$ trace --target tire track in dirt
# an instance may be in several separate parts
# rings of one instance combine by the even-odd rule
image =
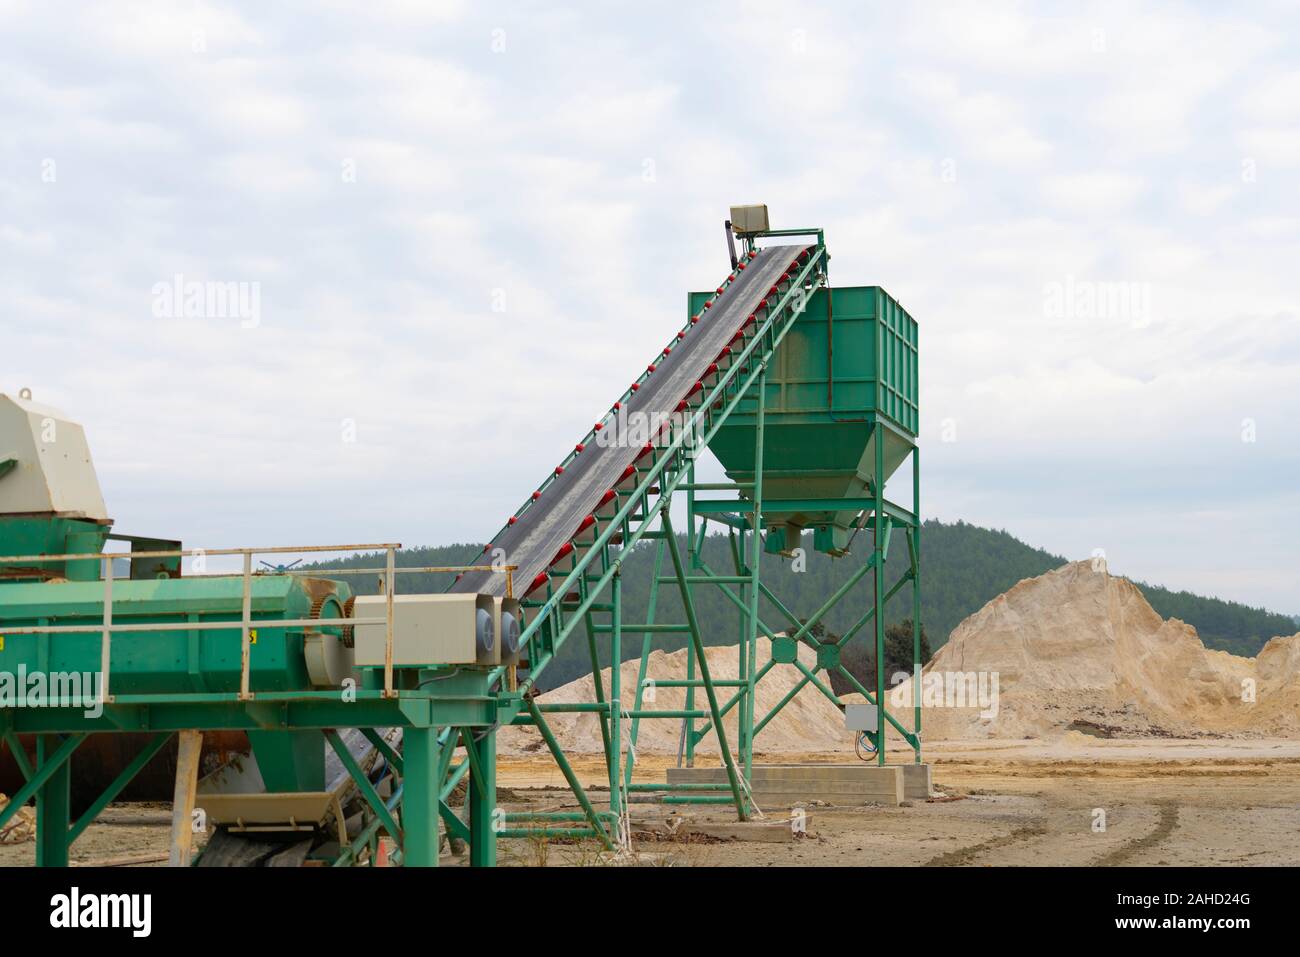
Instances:
[[[923,866],[931,867],[968,866],[974,864],[977,857],[990,851],[1043,836],[1048,833],[1045,819],[1040,819],[1031,823],[1019,826],[1008,833],[982,842],[948,851],[925,862]]]
[[[1154,828],[1144,836],[1131,841],[1095,860],[1091,866],[1111,867],[1125,865],[1136,855],[1142,851],[1155,846],[1168,839],[1178,826],[1179,820],[1179,806],[1171,802],[1158,803],[1159,818]]]

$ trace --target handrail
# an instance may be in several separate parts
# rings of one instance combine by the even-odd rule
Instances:
[[[44,563],[100,559],[104,584],[101,625],[59,625],[4,627],[5,635],[101,633],[101,673],[99,704],[112,703],[114,699],[109,690],[111,671],[111,642],[113,633],[220,630],[238,626],[241,633],[240,700],[252,700],[256,697],[250,686],[252,630],[256,627],[313,627],[328,621],[328,627],[385,624],[384,698],[397,697],[393,684],[393,614],[396,575],[406,573],[490,571],[507,573],[506,598],[513,598],[513,575],[518,565],[396,566],[397,543],[339,545],[279,546],[262,548],[182,549],[143,551],[51,554],[31,556],[0,556],[0,565],[24,562]],[[162,622],[139,624],[123,624],[113,622],[113,559],[242,555],[241,618],[237,621]],[[383,618],[281,619],[252,619],[251,582],[254,575],[278,574],[323,576],[382,573],[387,612]],[[252,570],[253,555],[373,551],[385,551],[387,563],[383,569],[272,569],[266,573]],[[183,576],[191,578],[230,577],[229,572]]]

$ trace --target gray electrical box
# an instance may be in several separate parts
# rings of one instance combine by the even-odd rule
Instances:
[[[765,231],[769,229],[768,209],[765,204],[730,206],[730,218],[733,230],[738,235],[742,235]]]
[[[878,714],[875,706],[868,704],[846,704],[844,712],[846,727],[850,731],[875,733],[878,729]]]

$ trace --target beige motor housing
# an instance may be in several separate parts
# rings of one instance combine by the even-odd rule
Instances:
[[[491,596],[470,593],[395,595],[393,610],[393,663],[395,667],[415,667],[453,664],[490,665],[498,662],[499,654],[496,636],[496,610]],[[381,667],[385,664],[386,614],[386,595],[357,596],[352,615],[358,619],[380,619],[377,623],[355,625],[355,663],[363,667]]]

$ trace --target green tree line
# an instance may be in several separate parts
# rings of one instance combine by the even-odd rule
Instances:
[[[1027,545],[1008,533],[959,522],[925,521],[921,534],[921,618],[929,647],[942,647],[955,625],[1022,579],[1042,574],[1066,563],[1063,557]],[[1194,626],[1207,646],[1252,657],[1270,637],[1295,633],[1297,624],[1288,616],[1218,599],[1136,582],[1159,615],[1178,618]],[[799,571],[787,557],[763,554],[761,577],[795,620],[806,620],[860,567],[870,550],[870,530],[862,531],[852,554],[836,559],[811,550],[811,535],[805,539],[806,567]],[[694,607],[707,645],[736,644],[741,620],[738,608],[716,585],[696,586]],[[652,582],[655,542],[642,542],[624,562],[624,622],[645,621]],[[591,660],[584,628],[579,627],[538,683],[545,690],[591,672]],[[405,567],[471,564],[481,557],[482,545],[454,545],[404,549],[396,561]],[[857,622],[871,603],[872,576],[868,573],[822,620],[823,628],[841,636]],[[713,572],[723,575],[736,573],[731,541],[724,534],[707,536],[700,556]],[[398,592],[437,592],[448,588],[452,575],[414,573],[398,575]],[[659,622],[685,622],[684,610],[675,583],[661,587],[657,616]],[[886,568],[887,588],[897,582],[909,564],[904,534],[894,532]],[[886,626],[903,641],[898,625],[912,617],[910,589],[906,584],[886,608]],[[787,631],[791,620],[766,598],[760,603],[760,617],[773,632]],[[324,570],[383,565],[373,554],[315,566]],[[685,647],[686,635],[656,634],[653,647],[671,651]],[[627,634],[623,642],[624,659],[640,654],[643,636]],[[378,584],[373,576],[348,578],[359,593],[376,593]],[[597,642],[602,667],[608,665],[608,640]],[[869,624],[849,644],[854,646],[873,635]],[[855,671],[875,666],[859,653]],[[891,650],[885,659],[891,668],[897,654]],[[664,574],[671,574],[671,562],[665,559]],[[909,638],[903,653],[910,657]]]

